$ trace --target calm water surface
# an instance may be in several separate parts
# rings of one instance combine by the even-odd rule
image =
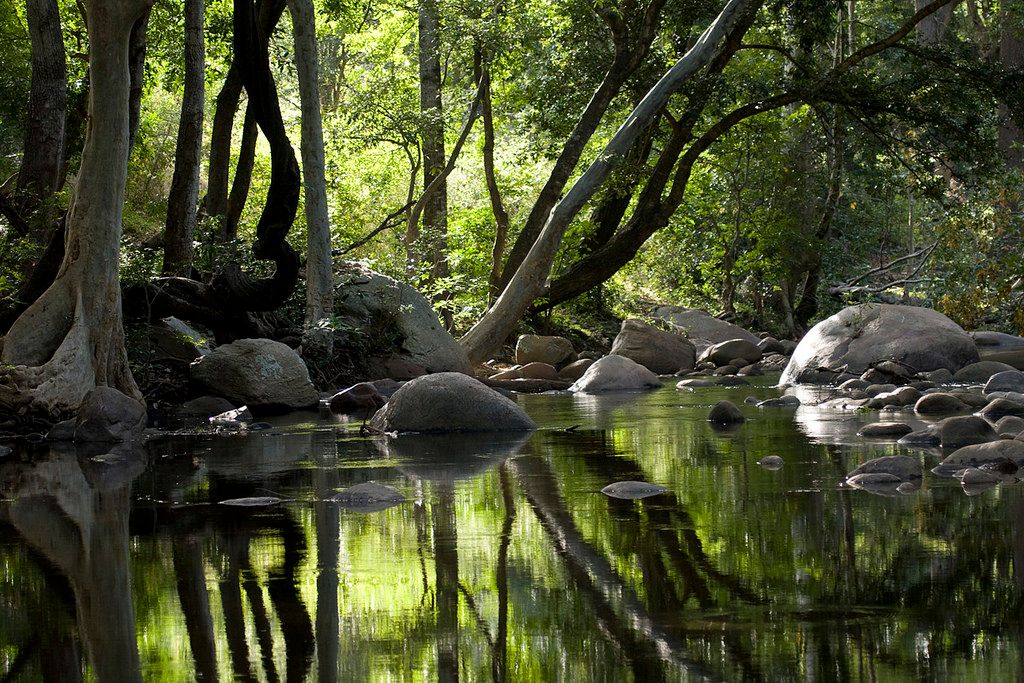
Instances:
[[[714,432],[703,419],[715,400],[779,395],[766,386],[594,397],[522,396],[517,399],[542,427],[534,435],[513,437],[409,437],[391,441],[359,437],[358,423],[294,415],[250,436],[203,435],[160,439],[137,452],[33,452],[33,465],[13,459],[0,467],[0,675],[3,680],[216,680],[291,681],[540,680],[593,681],[724,680],[1020,680],[1024,674],[1024,498],[1019,484],[966,496],[956,481],[927,475],[918,492],[890,498],[838,487],[844,474],[865,459],[901,451],[886,443],[866,444],[852,435],[870,416],[742,406],[749,422],[730,432]],[[368,480],[399,488],[408,501],[373,513],[351,510],[325,500],[341,489]],[[668,493],[640,501],[611,499],[599,492],[606,484],[629,479],[662,484]],[[285,502],[266,508],[228,507],[217,502],[246,496],[277,496]],[[764,471],[755,461],[779,454],[787,463],[780,471]],[[909,450],[931,468],[938,454]]]

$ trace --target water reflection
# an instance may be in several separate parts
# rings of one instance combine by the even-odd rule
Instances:
[[[870,449],[810,440],[790,412],[743,407],[749,421],[725,437],[713,433],[704,420],[709,405],[737,394],[715,389],[687,394],[670,389],[585,407],[565,396],[528,397],[522,403],[543,428],[532,436],[361,439],[334,422],[288,425],[244,438],[207,435],[152,446],[149,453],[53,453],[35,463],[7,463],[0,471],[0,676],[30,680],[353,680],[409,678],[448,680],[748,680],[909,678],[1015,680],[1021,672],[1024,535],[1017,529],[1024,502],[1019,483],[966,497],[957,481],[929,476],[913,494],[884,498],[838,485]],[[329,500],[338,490],[371,480],[402,490],[410,502],[370,513],[345,510]],[[600,488],[625,479],[666,486],[666,493],[637,501],[605,497]],[[287,501],[268,509],[226,508],[218,500],[272,494]],[[785,466],[772,472],[755,464],[771,452],[784,456]]]

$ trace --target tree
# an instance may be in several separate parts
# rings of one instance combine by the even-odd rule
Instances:
[[[163,274],[189,276],[192,267],[193,245],[196,229],[202,145],[203,119],[205,103],[205,55],[203,35],[204,23],[204,0],[185,0],[185,64],[184,93],[178,132],[174,173],[168,200]]]
[[[24,395],[48,411],[75,410],[89,390],[98,385],[111,386],[131,396],[141,397],[128,366],[121,315],[121,296],[118,275],[123,202],[129,149],[129,112],[130,82],[128,56],[133,25],[148,12],[152,0],[84,0],[90,44],[89,122],[74,197],[67,218],[66,252],[57,279],[17,320],[7,334],[0,360],[14,366],[10,378]]]
[[[325,176],[324,147],[320,103],[315,15],[312,0],[289,0],[295,47],[295,58],[298,75],[302,110],[302,129],[301,148],[307,229],[306,300],[306,326],[311,329],[320,320],[333,314],[333,262],[331,256],[331,237]],[[331,340],[328,334],[324,341]]]
[[[734,25],[750,20],[759,3],[754,0],[730,0],[717,17],[689,51],[673,65],[635,108],[597,158],[574,184],[564,198],[555,205],[527,255],[494,305],[460,341],[472,361],[481,362],[504,342],[521,316],[543,289],[560,242],[570,222],[599,188],[615,166],[630,150],[648,124],[661,113],[671,96],[679,91],[691,77],[715,57],[721,42]]]

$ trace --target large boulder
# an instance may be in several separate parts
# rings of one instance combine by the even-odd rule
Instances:
[[[73,439],[77,442],[117,442],[137,440],[141,437],[147,418],[145,406],[139,401],[111,387],[100,386],[93,389],[86,395],[75,418]]]
[[[802,339],[780,379],[780,385],[820,381],[827,377],[835,377],[844,372],[859,374],[883,361],[892,360],[916,372],[926,372],[944,368],[952,372],[979,360],[974,340],[955,323],[940,313],[928,308],[884,304],[863,304],[849,307],[815,325]]]
[[[381,432],[409,433],[488,432],[533,430],[537,426],[518,404],[475,379],[461,373],[445,372],[416,378],[403,385],[371,419],[370,426]]]
[[[686,333],[687,337],[691,340],[699,352],[712,345],[717,343],[734,339],[743,339],[755,344],[760,341],[758,336],[741,327],[712,316],[704,310],[687,308],[678,306],[659,306],[654,311],[655,317],[665,320]]]
[[[640,391],[660,387],[662,384],[657,375],[647,368],[624,356],[609,355],[594,362],[579,379],[568,389],[572,393],[598,393],[622,391]]]
[[[762,351],[757,345],[747,339],[733,339],[714,344],[705,349],[699,357],[699,361],[711,361],[718,367],[729,364],[736,359],[741,359],[748,364],[754,364],[762,359]]]
[[[193,382],[208,393],[226,398],[236,403],[248,405],[251,409],[298,409],[314,407],[318,402],[319,396],[310,380],[307,368],[296,352],[285,344],[267,339],[242,339],[219,347],[191,364],[190,375]]]
[[[696,349],[688,339],[677,333],[664,331],[634,319],[628,319],[623,322],[619,333],[615,339],[610,354],[628,358],[659,374],[671,374],[681,370],[693,369],[696,358]]]
[[[1008,371],[1015,371],[1014,367],[1002,362],[987,360],[983,360],[968,365],[955,372],[953,378],[955,382],[968,384],[975,383],[986,383],[993,375]]]
[[[1018,369],[1024,370],[1024,337],[1017,336],[1004,333],[988,331],[976,331],[971,334],[981,358],[985,360],[996,361],[1006,363]]]
[[[556,336],[521,335],[517,341],[515,352],[516,363],[524,365],[534,362],[545,363],[556,367],[575,360],[575,350],[570,340]]]
[[[171,316],[162,319],[150,328],[149,336],[153,351],[156,358],[181,362],[187,364],[199,357],[210,353],[212,349],[211,344],[212,334],[204,334],[178,318]]]
[[[339,266],[340,274],[335,301],[335,315],[339,322],[335,335],[335,345],[338,350],[348,349],[351,354],[364,356],[368,373],[400,379],[406,379],[420,374],[451,371],[472,374],[472,366],[464,350],[442,326],[432,306],[417,290],[355,262],[346,262]]]

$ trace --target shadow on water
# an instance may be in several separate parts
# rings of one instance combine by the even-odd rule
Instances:
[[[844,443],[860,415],[809,438],[800,414],[743,407],[748,423],[725,435],[713,432],[703,418],[725,391],[667,391],[582,401],[563,396],[529,397],[522,403],[545,428],[532,435],[361,438],[334,422],[281,425],[243,437],[208,434],[151,444],[146,451],[54,451],[32,463],[10,462],[0,467],[0,666],[2,680],[346,680],[417,676],[440,680],[854,680],[892,678],[1015,680],[1022,671],[1024,535],[1017,529],[1024,502],[1019,485],[1008,485],[969,499],[954,481],[928,477],[912,495],[886,498],[838,487],[845,473],[859,462],[892,446]],[[369,480],[395,488],[407,501],[371,512],[340,507],[331,497],[340,490]],[[599,493],[605,484],[628,479],[661,484],[667,493],[642,500],[613,499]],[[218,504],[228,499],[270,496],[278,503],[245,508]],[[781,453],[787,465],[776,472],[754,464],[768,453]]]

